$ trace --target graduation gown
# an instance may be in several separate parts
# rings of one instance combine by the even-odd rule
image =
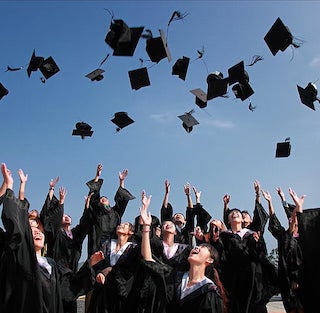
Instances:
[[[91,202],[87,217],[91,226],[89,230],[88,237],[88,256],[99,250],[102,244],[107,240],[112,238],[116,238],[116,227],[121,223],[121,219],[124,213],[126,208],[129,201],[135,198],[128,190],[119,186],[114,198],[115,204],[113,207],[106,208],[99,204],[100,194],[100,190],[103,183],[103,179],[99,179],[98,182],[94,182],[94,179],[86,183],[89,188],[89,194],[93,193],[90,203]]]
[[[205,285],[190,294],[181,300],[180,299],[180,294],[182,277],[184,273],[178,272],[168,265],[160,262],[152,262],[143,260],[141,265],[145,272],[145,285],[140,290],[139,288],[140,294],[139,302],[137,306],[138,310],[133,312],[158,313],[222,313],[222,301],[216,289],[211,285]]]
[[[122,313],[131,311],[131,307],[128,304],[128,296],[131,291],[138,263],[138,258],[140,249],[136,244],[132,243],[128,245],[112,268],[111,272],[106,276],[106,280],[104,285],[96,283],[93,290],[88,311],[88,313]],[[103,269],[110,266],[111,242],[107,241],[103,246],[103,250],[105,255],[105,260],[95,267],[97,272],[99,272],[99,268]]]
[[[260,243],[255,241],[253,237],[253,232],[247,229],[246,232],[242,238],[237,234],[227,231],[220,233],[220,238],[223,248],[220,265],[221,280],[228,293],[229,302],[228,305],[230,313],[255,313],[266,312],[266,305],[273,294],[270,288],[269,283],[265,278],[264,265],[261,259],[261,253],[263,253],[263,248]]]
[[[7,233],[6,242],[3,255],[0,261],[0,293],[1,313],[17,313],[21,312],[44,313],[63,313],[62,300],[71,301],[82,295],[91,288],[94,276],[91,268],[87,263],[75,274],[68,269],[60,267],[52,260],[47,259],[52,268],[51,276],[39,265],[34,248],[33,237],[28,218],[28,212],[25,208],[25,204],[15,198],[13,190],[7,189],[3,202],[2,221]]]
[[[89,211],[85,209],[78,225],[77,225],[71,229],[72,235],[71,239],[61,227],[62,218],[64,213],[64,205],[60,205],[58,200],[54,195],[51,201],[48,195],[42,208],[40,215],[43,225],[45,233],[47,248],[46,256],[53,258],[57,263],[61,263],[75,273],[78,269],[78,265],[81,255],[83,242],[89,230],[90,225],[89,224],[90,220],[88,217]]]
[[[294,237],[290,232],[283,227],[275,214],[270,216],[268,231],[269,230],[278,243],[278,268],[279,286],[283,303],[286,310],[289,311],[296,309],[301,309],[302,307],[299,297],[299,290],[293,291],[290,284],[294,281],[299,284],[301,279],[303,261],[298,239]]]
[[[305,313],[315,313],[319,312],[320,304],[320,287],[319,289],[320,273],[319,263],[320,257],[320,250],[319,246],[320,238],[320,208],[314,209],[306,209],[301,213],[297,213],[299,234],[299,241],[304,263],[301,284],[302,302]]]

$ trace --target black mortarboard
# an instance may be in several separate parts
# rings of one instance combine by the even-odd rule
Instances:
[[[241,83],[242,84],[247,83],[249,82],[249,78],[248,74],[245,70],[243,61],[242,61],[237,64],[233,66],[228,69],[228,73],[229,77],[228,76],[229,84],[230,85],[231,85],[237,82]]]
[[[204,91],[199,88],[195,89],[189,91],[195,95],[195,104],[199,106],[201,109],[207,107],[207,95]]]
[[[52,57],[51,56],[46,59],[40,64],[39,69],[46,79],[48,79],[61,70],[59,68]]]
[[[131,85],[131,87],[133,90],[137,90],[143,87],[151,85],[150,84],[150,82],[148,72],[146,67],[145,67],[134,70],[132,70],[128,72]]]
[[[139,27],[129,28],[126,23],[122,20],[113,20],[110,25],[109,30],[105,38],[105,42],[114,50],[113,53],[114,56],[133,56],[135,50],[141,35],[143,31],[144,27]]]
[[[3,83],[0,83],[0,84],[0,100],[10,92],[1,84]]]
[[[217,97],[225,95],[227,93],[228,83],[228,79],[223,79],[223,74],[220,72],[216,72],[209,74],[207,77],[207,85],[208,83],[207,92],[207,100],[210,100]]]
[[[245,100],[253,94],[254,94],[254,92],[249,83],[242,84],[238,83],[232,87],[232,90],[236,98],[240,98],[243,102]]]
[[[161,60],[168,57],[168,61],[171,62],[171,55],[169,50],[167,44],[164,32],[160,28],[159,33],[160,31],[160,37],[153,37],[146,40],[146,51],[152,62],[156,62],[157,63]]]
[[[314,102],[319,100],[317,97],[317,89],[316,85],[312,83],[308,83],[308,85],[304,88],[301,87],[297,85],[297,87],[299,94],[301,102],[308,107],[313,110],[315,110]]]
[[[87,136],[91,137],[93,133],[92,128],[90,125],[84,122],[77,122],[75,126],[77,127],[73,130],[72,135],[77,136],[81,136],[82,140],[83,139]]]
[[[290,155],[291,149],[290,139],[289,138],[285,138],[287,139],[283,142],[281,142],[277,143],[276,150],[275,158],[284,157],[288,157]]]
[[[185,80],[189,64],[190,60],[190,58],[183,56],[183,58],[179,58],[173,66],[172,69],[172,75],[178,75],[180,79]]]
[[[105,77],[101,74],[105,72],[103,69],[98,68],[86,75],[84,76],[90,79],[92,81],[99,81],[103,79]]]
[[[32,71],[37,71],[40,67],[44,60],[44,58],[35,55],[35,50],[34,50],[31,58],[29,62],[29,64],[27,70],[28,77],[30,77]]]
[[[183,121],[182,125],[185,130],[189,133],[193,130],[193,126],[194,126],[200,123],[192,116],[193,110],[191,110],[191,111],[179,116],[178,117]]]
[[[129,117],[127,112],[118,112],[116,113],[115,113],[114,117],[111,121],[116,125],[119,127],[115,130],[119,131],[123,128],[135,122]]]
[[[264,39],[271,52],[273,56],[275,56],[279,50],[284,51],[293,43],[293,36],[290,31],[288,27],[283,24],[282,20],[278,17],[277,19],[265,36]]]

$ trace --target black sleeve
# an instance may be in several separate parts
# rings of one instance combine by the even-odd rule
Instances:
[[[263,207],[258,201],[255,201],[255,206],[253,216],[253,220],[250,226],[250,229],[254,231],[260,231],[262,235],[264,232],[265,226],[268,220],[269,216],[268,214]]]
[[[283,237],[285,232],[285,228],[283,227],[275,214],[272,214],[270,217],[268,229],[270,231],[274,238],[278,240]]]
[[[164,221],[171,220],[173,216],[173,209],[171,204],[169,202],[166,208],[165,206],[164,208],[163,204],[160,210],[160,213],[161,223]]]
[[[119,214],[120,218],[122,217],[124,213],[126,208],[129,201],[135,199],[135,197],[126,189],[119,186],[114,198],[115,203],[114,210]]]

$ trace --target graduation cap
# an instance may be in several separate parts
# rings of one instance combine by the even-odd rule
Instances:
[[[289,29],[282,21],[279,17],[277,19],[272,26],[265,36],[264,39],[271,52],[273,56],[275,56],[279,50],[284,51],[290,46],[288,45],[292,45],[297,48],[297,47],[301,46],[293,42],[293,36]]]
[[[76,128],[73,130],[72,135],[77,136],[81,136],[82,140],[83,139],[88,136],[91,137],[93,133],[92,128],[90,125],[84,122],[77,122],[75,126]]]
[[[35,54],[35,50],[34,50],[28,65],[27,72],[29,78],[31,76],[31,71],[37,71],[40,67],[44,60],[44,58],[39,56],[36,56]]]
[[[59,68],[52,57],[50,56],[42,62],[39,68],[39,69],[46,79],[48,79],[61,70]]]
[[[172,75],[178,75],[179,78],[183,80],[185,80],[189,64],[190,60],[190,58],[183,56],[183,58],[179,58],[175,63],[172,68]]]
[[[0,83],[0,84],[0,100],[10,92],[1,84],[3,83]]]
[[[317,88],[315,84],[310,82],[305,88],[303,88],[297,85],[297,87],[299,94],[301,102],[308,107],[313,110],[315,110],[314,102],[316,101],[320,102],[320,100],[317,96]]]
[[[212,73],[207,76],[207,85],[208,83],[207,92],[207,100],[210,100],[217,97],[225,95],[227,93],[228,83],[228,78],[223,79],[223,74],[217,71]]]
[[[105,71],[105,70],[98,68],[84,76],[90,79],[92,81],[99,81],[103,79],[105,77],[102,75]]]
[[[156,62],[157,63],[163,59],[168,57],[168,61],[171,62],[172,58],[171,59],[171,54],[168,48],[165,35],[163,30],[159,29],[160,35],[160,37],[152,37],[147,39],[146,42],[146,51],[152,62]]]
[[[39,69],[45,78],[46,79],[48,79],[60,71],[60,70],[53,58],[51,56],[46,59],[43,58],[35,55],[35,50],[34,50],[27,69],[28,77],[30,77],[32,71],[36,71]]]
[[[128,72],[131,85],[131,87],[133,90],[137,90],[143,87],[151,85],[150,84],[150,82],[148,72],[146,67],[145,67],[134,70],[132,70]]]
[[[192,113],[194,113],[194,110],[189,111],[191,112],[186,112],[185,114],[178,116],[183,122],[182,125],[185,130],[189,133],[193,130],[193,126],[194,126],[200,123],[193,117]]]
[[[232,87],[232,90],[236,98],[240,98],[243,101],[250,97],[253,93],[254,95],[254,91],[251,87],[249,83],[242,84],[238,83]]]
[[[284,142],[281,142],[277,143],[276,150],[275,158],[284,157],[288,157],[290,155],[291,149],[290,138],[286,138]]]
[[[195,104],[199,106],[201,109],[207,107],[207,95],[204,91],[199,88],[191,90],[190,91],[191,93],[195,95]]]
[[[248,83],[249,81],[249,76],[247,72],[244,67],[244,62],[242,61],[237,64],[233,66],[228,69],[228,75],[229,75],[228,79],[229,85],[231,85],[237,82],[242,83],[240,84]]]
[[[109,30],[105,38],[105,42],[114,50],[113,53],[114,56],[133,56],[135,50],[144,28],[145,27],[137,27],[129,28],[127,24],[123,20],[119,19],[117,20],[112,20],[110,25]]]
[[[115,112],[114,118],[110,120],[115,124],[119,127],[116,129],[117,132],[121,130],[123,128],[135,122],[129,117],[127,112],[117,112],[116,114]]]

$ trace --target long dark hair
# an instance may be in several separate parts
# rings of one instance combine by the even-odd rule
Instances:
[[[208,265],[205,272],[206,277],[210,278],[216,285],[218,289],[218,291],[222,299],[223,307],[223,313],[227,313],[228,311],[227,305],[228,303],[228,299],[227,292],[224,287],[220,279],[220,278],[219,274],[215,267],[219,266],[220,259],[218,251],[210,244],[208,243],[203,243],[199,246],[203,246],[208,249],[210,253],[210,257],[214,260],[212,264]]]

